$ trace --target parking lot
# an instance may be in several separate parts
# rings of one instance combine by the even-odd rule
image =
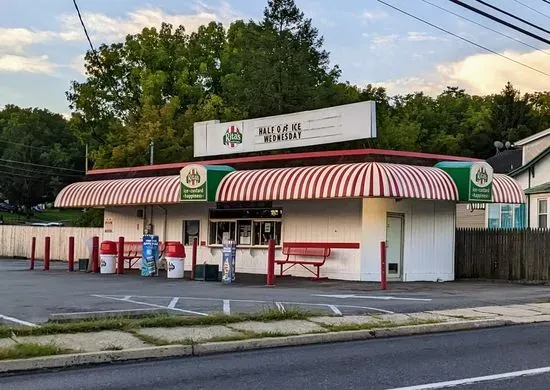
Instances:
[[[334,281],[316,281],[292,278],[277,279],[275,287],[265,287],[265,277],[237,274],[236,284],[224,285],[218,282],[205,282],[185,280],[169,280],[163,275],[153,278],[142,278],[135,272],[122,275],[105,275],[66,271],[66,263],[52,263],[52,269],[47,272],[41,270],[41,264],[37,263],[35,271],[27,271],[28,262],[21,260],[0,260],[0,322],[28,325],[41,323],[53,318],[75,318],[89,316],[155,312],[168,312],[184,315],[203,316],[217,312],[232,313],[261,311],[266,308],[285,310],[293,308],[331,314],[412,312],[453,308],[535,302],[550,300],[550,285],[526,285],[494,282],[465,281],[441,283],[390,283],[388,291],[380,291],[378,283],[369,283]]]

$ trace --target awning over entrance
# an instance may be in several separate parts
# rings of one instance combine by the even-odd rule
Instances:
[[[55,202],[55,207],[64,208],[76,208],[109,206],[130,205],[155,204],[168,204],[180,202],[180,176],[165,176],[163,177],[153,177],[129,179],[95,181],[74,183],[64,188],[58,195]]]
[[[224,202],[241,201],[327,199],[376,197],[399,198],[409,198],[457,201],[458,197],[457,187],[449,175],[441,169],[428,167],[368,162],[364,163],[303,167],[269,169],[232,172],[221,181],[216,196],[216,201]]]
[[[524,203],[524,194],[523,190],[517,181],[510,177],[504,174],[494,174],[492,191],[493,193],[492,197],[493,203],[516,203],[514,204]]]

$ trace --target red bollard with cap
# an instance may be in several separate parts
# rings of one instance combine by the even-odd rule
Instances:
[[[123,274],[124,272],[124,244],[125,240],[123,236],[119,237],[117,251],[118,251],[117,268],[117,274]]]
[[[386,267],[386,256],[387,248],[386,243],[387,242],[383,241],[380,243],[380,247],[381,269],[381,289],[386,291],[387,287],[387,277],[386,272],[387,274]]]
[[[100,272],[99,265],[99,237],[95,236],[92,239],[92,272],[94,273],[98,273]]]
[[[275,283],[275,242],[272,238],[268,243],[268,248],[267,271],[267,286],[273,286]]]
[[[43,270],[45,271],[49,271],[50,269],[50,237],[48,236],[49,237],[45,237],[44,254],[44,259]]]
[[[197,260],[197,255],[198,239],[196,238],[193,239],[192,253],[192,257],[191,274],[191,280],[194,280],[195,278],[195,271]]]
[[[75,249],[74,245],[75,243],[75,239],[72,235],[70,238],[69,236],[69,244],[68,263],[68,270],[69,272],[73,272],[74,270],[74,253]]]
[[[31,271],[34,270],[35,264],[36,246],[36,237],[32,237],[31,252],[31,258],[29,270]]]

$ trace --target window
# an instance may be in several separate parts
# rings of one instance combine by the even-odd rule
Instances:
[[[491,229],[497,229],[501,228],[505,229],[518,228],[525,228],[525,205],[507,204],[490,204],[488,207],[488,215],[487,226]]]
[[[215,221],[210,223],[210,245],[222,245],[224,241],[229,240],[235,240],[236,225],[236,221]]]
[[[546,228],[548,227],[548,223],[547,219],[548,215],[547,204],[547,199],[539,199],[538,202],[538,227],[541,228]]]
[[[210,220],[209,245],[222,245],[225,239],[229,239],[236,240],[238,246],[267,246],[270,239],[274,239],[277,245],[281,245],[282,219],[282,209],[266,208],[239,209],[229,208],[210,209],[209,216]]]
[[[193,244],[193,240],[195,239],[199,240],[200,226],[200,220],[188,220],[183,222],[183,244],[187,246]]]

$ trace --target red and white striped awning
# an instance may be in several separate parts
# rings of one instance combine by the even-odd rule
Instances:
[[[130,205],[155,204],[171,204],[180,202],[180,176],[162,176],[156,177],[95,181],[74,183],[64,188],[58,195],[55,201],[55,207],[64,208],[76,208],[109,206]]]
[[[449,174],[438,168],[369,162],[350,164],[269,169],[232,172],[221,181],[216,194],[216,200],[221,202],[244,201],[323,199],[376,197],[399,198],[409,198],[458,201],[458,189]]]
[[[494,203],[524,203],[524,194],[523,190],[519,184],[516,180],[504,174],[494,174],[493,178],[492,193],[492,199]]]

